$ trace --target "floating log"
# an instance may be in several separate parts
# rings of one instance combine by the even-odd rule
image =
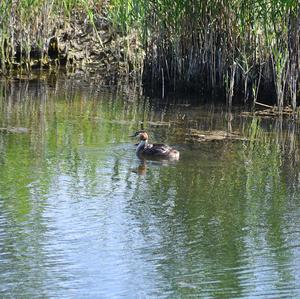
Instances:
[[[245,136],[241,136],[238,132],[231,132],[219,130],[211,131],[202,131],[195,129],[190,129],[188,133],[185,134],[186,138],[185,139],[186,142],[193,142],[191,143],[200,142],[213,141],[232,140],[246,140]]]
[[[270,106],[265,104],[259,103],[261,105],[265,107],[268,107],[268,109],[260,110],[252,112],[243,112],[239,115],[244,116],[253,116],[270,117],[289,116],[294,116],[294,115],[299,113],[299,108],[297,111],[293,111],[293,109],[289,106],[283,107],[285,108],[280,109],[276,106]]]
[[[0,128],[0,133],[29,133],[30,130],[28,128],[20,127],[9,127],[7,128]]]

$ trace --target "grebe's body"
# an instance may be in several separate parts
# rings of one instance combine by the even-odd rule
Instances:
[[[136,149],[136,153],[138,157],[144,157],[163,158],[167,159],[178,160],[180,155],[179,151],[176,150],[164,144],[152,144],[148,143],[148,134],[144,131],[138,131],[132,136],[134,137],[138,137],[140,141]]]

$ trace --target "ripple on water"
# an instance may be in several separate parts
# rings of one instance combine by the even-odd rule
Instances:
[[[183,144],[183,137],[190,124],[196,128],[224,130],[224,113],[198,114],[202,109],[184,110],[185,121],[178,123],[178,111],[163,112],[134,103],[123,102],[116,97],[107,98],[91,97],[90,91],[70,92],[57,95],[50,92],[41,92],[35,87],[32,95],[18,96],[18,100],[6,100],[0,92],[0,119],[9,122],[27,123],[32,132],[21,137],[14,134],[0,135],[0,266],[0,291],[4,298],[224,298],[269,298],[300,297],[299,282],[300,235],[299,180],[291,181],[298,171],[298,156],[286,161],[278,138],[275,143],[266,137],[263,125],[258,132],[264,136],[260,142],[226,142]],[[151,128],[153,140],[180,143],[181,158],[178,162],[156,161],[141,162],[135,155],[135,148],[128,138],[134,127],[140,127],[138,120],[143,119],[146,124],[166,117],[173,121],[169,127]],[[240,122],[237,116],[232,124],[234,130],[251,130],[253,123]]]

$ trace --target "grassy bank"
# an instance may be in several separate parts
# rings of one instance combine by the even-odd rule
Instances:
[[[19,64],[29,69],[31,60],[45,57],[48,51],[48,47],[54,46],[49,44],[49,39],[55,35],[56,31],[60,26],[60,22],[70,17],[72,11],[75,7],[77,1],[73,0],[52,1],[36,0],[5,0],[0,2],[0,47],[1,51],[0,55],[1,67],[2,72]],[[78,10],[82,10],[82,5],[77,5]]]
[[[299,100],[299,88],[300,50],[299,43],[300,21],[300,6],[297,0],[248,1],[244,0],[233,1],[223,0],[200,1],[165,0],[157,1],[125,0],[113,0],[113,8],[116,19],[121,20],[125,31],[135,25],[139,30],[146,50],[144,81],[148,82],[153,91],[158,88],[163,96],[169,90],[175,91],[183,87],[188,90],[194,89],[198,92],[225,95],[230,104],[235,96],[246,101],[256,102],[259,96],[271,102],[273,98],[279,107],[290,103],[295,108],[297,97]]]
[[[248,1],[244,0],[220,0],[202,1],[162,0],[158,1],[124,0],[101,1],[97,0],[55,0],[51,1],[41,0],[0,1],[0,59],[2,74],[15,67],[29,70],[34,66],[48,66],[51,60],[67,65],[79,60],[103,65],[102,72],[120,73],[120,67],[127,76],[138,77],[142,76],[146,91],[157,91],[163,98],[168,92],[191,91],[225,99],[230,105],[233,101],[254,103],[259,100],[265,103],[277,104],[279,108],[289,104],[295,109],[300,98],[299,86],[300,52],[300,6],[297,0]]]
[[[120,79],[141,78],[142,65],[139,51],[131,52],[126,49],[132,48],[142,49],[136,45],[137,39],[133,33],[125,35],[118,27],[113,25],[108,15],[109,5],[108,1],[93,0],[51,0],[6,0],[0,2],[0,74],[7,76],[17,71],[23,74],[30,74],[33,69],[55,69],[59,66],[65,66],[72,73],[89,73],[96,77],[105,84],[115,84]]]

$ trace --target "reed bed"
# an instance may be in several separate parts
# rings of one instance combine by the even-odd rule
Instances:
[[[279,110],[289,104],[295,111],[300,95],[299,87],[300,51],[300,5],[298,0],[232,0],[212,0],[208,1],[196,0],[155,0],[144,1],[140,0],[51,0],[1,0],[0,5],[0,68],[3,74],[9,69],[20,66],[30,70],[32,59],[47,60],[51,43],[51,37],[55,36],[57,29],[66,24],[65,20],[84,14],[89,23],[93,25],[94,13],[102,14],[104,5],[110,19],[116,26],[116,31],[125,39],[125,47],[119,50],[119,56],[128,61],[126,71],[142,77],[146,90],[157,91],[163,97],[169,92],[176,92],[182,90],[224,98],[229,105],[236,102],[254,103],[258,101],[277,105]],[[103,46],[101,38],[95,30],[99,40],[99,45]]]
[[[112,13],[126,32],[133,27],[138,28],[146,52],[144,74],[144,81],[153,90],[160,90],[162,97],[167,91],[177,91],[183,87],[187,90],[194,89],[199,92],[225,96],[229,105],[235,98],[241,101],[255,103],[258,98],[277,104],[279,108],[291,104],[294,109],[299,98],[299,88],[300,50],[299,43],[300,21],[300,5],[297,0],[274,0],[270,1],[260,0],[249,1],[245,0],[213,0],[207,1],[195,0],[191,1],[175,0],[144,1],[138,0],[112,0]]]

